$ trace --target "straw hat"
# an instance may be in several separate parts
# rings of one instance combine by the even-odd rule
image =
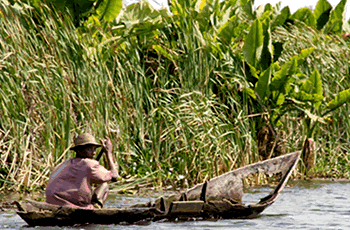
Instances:
[[[74,140],[74,146],[70,148],[70,150],[74,150],[78,147],[86,145],[94,145],[98,147],[102,146],[100,145],[102,144],[98,144],[95,138],[91,134],[87,133],[85,133],[78,135]]]

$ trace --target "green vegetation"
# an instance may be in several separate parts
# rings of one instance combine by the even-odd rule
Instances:
[[[343,20],[345,0],[333,9],[326,0],[319,0],[314,12],[304,7],[291,15],[289,8],[268,5],[253,10],[253,1],[246,0],[218,1],[172,0],[171,15],[166,9],[155,10],[145,1],[113,11],[110,4],[120,5],[122,1],[102,0],[91,2],[79,12],[73,12],[74,5],[63,5],[56,1],[47,4],[37,1],[25,4],[18,1],[0,1],[0,188],[20,191],[45,188],[49,174],[56,164],[74,155],[69,149],[74,135],[87,131],[99,138],[109,135],[115,144],[115,150],[124,189],[131,185],[151,184],[155,186],[181,185],[183,177],[192,185],[238,167],[277,155],[301,149],[306,138],[313,138],[316,143],[316,164],[312,171],[314,176],[350,178],[349,138],[350,122],[349,116],[350,82],[349,68],[350,58],[349,23]]]

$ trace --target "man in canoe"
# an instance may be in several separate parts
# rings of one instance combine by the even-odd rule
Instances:
[[[46,191],[46,202],[52,204],[63,206],[75,207],[91,209],[96,208],[102,208],[108,194],[109,187],[107,182],[118,177],[118,172],[113,160],[111,140],[107,137],[106,140],[102,141],[102,146],[106,154],[110,170],[100,165],[98,161],[94,160],[96,153],[96,148],[101,147],[90,133],[84,133],[77,136],[74,141],[74,146],[70,148],[72,150],[76,152],[76,157],[68,160],[56,166],[50,176]],[[92,190],[92,185],[95,184],[96,188],[94,192]]]

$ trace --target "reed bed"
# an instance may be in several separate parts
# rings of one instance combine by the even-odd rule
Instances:
[[[1,157],[3,174],[2,185],[17,190],[21,188],[43,188],[52,169],[56,164],[72,155],[69,149],[73,136],[77,133],[88,131],[102,137],[114,127],[115,122],[110,120],[109,113],[113,113],[114,106],[106,106],[112,102],[110,97],[106,97],[109,91],[108,83],[109,69],[99,65],[92,65],[83,58],[87,55],[84,45],[80,42],[76,29],[69,20],[63,20],[51,10],[43,5],[42,13],[24,9],[20,10],[11,10],[10,6],[2,5],[1,29],[1,95]],[[37,23],[37,14],[44,17],[42,23]]]
[[[181,74],[189,78],[183,83],[171,80],[167,69],[160,67],[156,74],[159,82],[149,76],[148,69],[140,58],[142,49],[133,38],[124,40],[125,51],[108,54],[100,52],[102,46],[91,47],[92,38],[86,37],[80,39],[76,29],[70,21],[60,17],[47,7],[43,6],[39,12],[24,9],[16,10],[3,4],[1,8],[2,15],[1,19],[1,108],[1,189],[28,190],[44,188],[53,167],[63,160],[74,156],[69,148],[75,135],[87,131],[92,133],[99,138],[109,135],[115,143],[116,157],[122,176],[132,175],[136,178],[153,178],[154,186],[162,186],[163,182],[170,183],[184,177],[193,183],[212,177],[237,166],[236,162],[249,163],[250,139],[249,135],[241,134],[240,129],[246,130],[247,120],[243,116],[234,124],[227,123],[223,108],[213,96],[201,93],[206,86],[202,80],[208,69],[204,68],[206,64],[196,65],[202,59],[197,51],[182,62],[190,66],[181,67]],[[36,17],[41,17],[42,23],[35,21]],[[190,76],[200,76],[194,78],[190,80]],[[204,60],[208,63],[212,60]]]
[[[261,160],[257,148],[257,122],[265,114],[252,114],[247,94],[242,88],[249,86],[240,55],[240,45],[220,51],[213,29],[204,34],[190,16],[177,19],[176,23],[170,20],[169,27],[159,27],[155,32],[157,36],[141,33],[122,36],[112,30],[99,34],[95,28],[82,30],[76,28],[70,19],[59,14],[44,5],[38,9],[15,8],[1,1],[0,6],[0,162],[0,192],[9,189],[19,191],[44,189],[51,171],[58,163],[75,155],[69,149],[74,136],[82,132],[90,132],[99,139],[109,136],[114,142],[115,156],[122,179],[115,186],[121,190],[141,184],[157,187],[172,186],[183,186],[184,179],[191,185],[208,179],[244,165]],[[339,37],[327,36],[301,26],[289,29],[278,28],[273,35],[275,41],[291,40],[285,47],[279,62],[283,63],[300,50],[311,46],[317,49],[301,68],[306,75],[311,73],[311,66],[319,69],[322,75],[326,94],[331,95],[349,87],[348,69],[344,68],[348,63],[348,43]],[[317,132],[317,164],[314,170],[315,175],[349,177],[348,151],[349,147],[349,104],[331,117],[332,122],[321,126]],[[282,119],[283,125],[277,131],[286,147],[287,152],[301,149],[305,134],[303,118],[291,113]],[[171,59],[155,49],[153,45],[158,45],[170,53]]]

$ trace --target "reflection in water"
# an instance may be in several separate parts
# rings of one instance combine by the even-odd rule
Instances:
[[[350,183],[346,182],[304,181],[294,181],[292,187],[285,187],[277,201],[269,207],[259,216],[253,219],[237,219],[210,221],[202,221],[171,223],[144,223],[144,225],[129,225],[125,226],[117,225],[90,225],[75,227],[57,228],[59,227],[37,227],[36,229],[129,229],[139,229],[143,230],[150,229],[178,230],[201,229],[205,230],[238,228],[241,229],[255,229],[259,228],[264,229],[350,229],[350,224],[348,220],[350,216],[350,198],[347,194],[350,189]],[[26,227],[25,223],[19,216],[14,213],[0,213],[0,229],[34,229]],[[106,206],[113,207],[122,206],[126,206],[132,203],[147,202],[152,198],[130,197],[123,197],[114,195],[110,195]],[[251,193],[245,194],[243,198],[243,203],[255,203],[270,192],[271,188],[264,187],[251,189]]]

